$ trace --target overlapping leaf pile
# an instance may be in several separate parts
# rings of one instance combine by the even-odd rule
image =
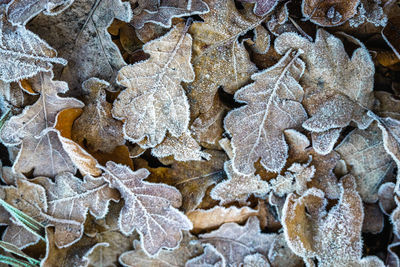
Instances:
[[[0,0],[0,107],[2,114],[0,125],[1,152],[0,219],[2,238],[0,245],[0,262],[17,266],[251,266],[400,266],[400,99],[400,6],[396,0],[352,0],[346,1],[290,0]]]

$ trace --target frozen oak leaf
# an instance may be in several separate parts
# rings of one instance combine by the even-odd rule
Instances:
[[[349,25],[352,27],[358,27],[363,24],[367,22],[372,23],[376,27],[383,26],[383,27],[387,24],[388,20],[387,16],[384,11],[381,5],[382,1],[378,0],[360,0],[360,3],[357,9],[357,13],[354,17],[349,20]],[[386,1],[389,2],[391,1]]]
[[[176,209],[181,206],[182,197],[178,190],[173,187],[163,184],[156,184],[143,181],[149,174],[149,171],[145,169],[140,169],[134,172],[126,166],[109,161],[106,165],[105,172],[102,177],[114,188],[120,192],[125,204],[120,213],[119,222],[119,227],[122,232],[127,235],[131,233],[135,230],[140,234],[142,247],[147,254],[152,255],[156,255],[162,247],[169,248],[174,248],[178,246],[182,237],[181,230],[190,230],[192,225],[185,215]]]
[[[341,193],[338,203],[328,211],[326,211],[327,201],[324,197],[324,193],[320,189],[312,188],[305,192],[302,196],[298,197],[292,194],[287,197],[283,211],[282,222],[286,239],[291,250],[306,260],[312,258],[317,258],[320,266],[366,266],[363,264],[373,263],[377,266],[384,266],[382,261],[375,257],[369,257],[361,259],[362,253],[362,245],[361,232],[364,215],[361,198],[357,192],[354,177],[347,175],[341,179]]]
[[[272,67],[251,76],[255,82],[240,89],[235,95],[235,100],[242,103],[246,103],[246,105],[232,111],[225,117],[224,124],[226,130],[232,135],[233,159],[234,170],[247,175],[253,174],[255,170],[254,163],[261,159],[260,162],[265,169],[272,172],[280,172],[285,165],[288,154],[288,148],[284,136],[283,131],[290,128],[298,128],[307,119],[307,115],[301,103],[304,92],[298,81],[301,77],[304,71],[305,66],[303,61],[299,58],[301,51],[288,51],[285,56],[281,58],[279,62]]]
[[[35,178],[33,182],[42,186],[46,190],[47,202],[47,213],[53,217],[61,221],[73,221],[81,223],[77,225],[63,225],[55,227],[55,242],[58,247],[65,247],[70,245],[80,239],[83,233],[83,227],[88,211],[97,218],[104,218],[108,210],[109,201],[119,201],[119,194],[115,189],[111,189],[108,183],[102,179],[89,176],[85,176],[83,181],[74,176],[70,173],[61,173],[55,177],[55,183],[48,178],[42,177]]]
[[[218,229],[209,233],[203,234],[199,236],[200,241],[205,244],[210,244],[222,255],[225,262],[226,262],[226,266],[239,266],[243,263],[246,256],[258,253],[263,255],[267,255],[273,241],[276,237],[276,234],[265,234],[260,232],[259,220],[255,217],[250,217],[244,226],[241,226],[235,223],[225,223]]]
[[[278,266],[293,267],[302,266],[303,262],[302,258],[301,258],[294,253],[289,247],[286,240],[283,232],[282,232],[277,235],[277,236],[272,243],[271,247],[268,254],[268,259],[272,267],[280,267]]]
[[[194,79],[194,74],[192,66],[190,62],[191,57],[192,39],[186,28],[183,24],[175,25],[172,30],[160,38],[147,43],[143,47],[143,51],[150,54],[150,58],[148,60],[124,67],[118,72],[118,83],[128,88],[119,94],[112,111],[114,117],[125,120],[124,125],[124,130],[125,138],[133,142],[138,142],[142,140],[146,137],[148,146],[153,147],[162,142],[168,130],[173,137],[179,137],[188,129],[189,117],[189,105],[184,91],[181,85],[181,81],[189,82]]]
[[[357,189],[364,202],[372,203],[378,201],[378,190],[381,183],[387,175],[387,174],[392,172],[394,165],[389,154],[387,154],[383,145],[381,132],[376,124],[373,124],[365,130],[354,129],[335,149],[340,155],[350,170],[350,172],[356,179]]]
[[[381,185],[378,191],[379,203],[379,205],[382,211],[385,215],[390,215],[392,212],[396,207],[395,198],[394,200],[395,190],[395,184],[391,182],[388,182]]]
[[[228,178],[228,179],[218,184],[212,189],[211,193],[211,197],[216,200],[220,200],[222,205],[224,204],[236,201],[243,203],[245,203],[248,198],[253,193],[256,197],[265,198],[271,190],[269,183],[261,179],[259,175],[252,174],[248,175],[244,175],[235,171],[232,165],[232,161],[226,161],[224,167],[224,169]]]
[[[18,172],[26,173],[34,169],[33,175],[37,176],[41,175],[49,177],[53,177],[62,171],[67,171],[75,173],[76,169],[69,155],[64,149],[60,139],[58,131],[52,129],[56,123],[57,114],[64,109],[73,108],[81,108],[84,104],[73,98],[66,98],[58,96],[59,93],[65,93],[68,89],[66,82],[52,81],[52,74],[48,73],[41,73],[33,87],[36,90],[40,92],[40,98],[31,106],[27,106],[21,114],[13,117],[4,124],[0,134],[2,140],[5,145],[10,146],[22,144],[20,151],[14,163],[13,168]]]
[[[29,28],[51,44],[58,52],[63,57],[68,60],[68,65],[62,70],[57,68],[56,77],[68,82],[73,95],[81,94],[80,89],[82,82],[92,77],[97,77],[109,82],[113,82],[119,69],[125,65],[124,61],[117,46],[113,43],[107,29],[115,18],[127,22],[131,21],[132,14],[129,3],[123,2],[120,0],[75,0],[73,4],[66,10],[62,13],[56,16],[46,16],[40,15],[33,19],[28,25]]]
[[[11,82],[26,78],[31,77],[42,71],[50,71],[52,68],[54,63],[65,65],[66,61],[60,58],[56,58],[57,52],[36,35],[22,26],[14,26],[9,22],[7,20],[2,7],[0,7],[0,79],[5,82]]]
[[[361,0],[332,0],[328,1],[320,0],[303,0],[301,7],[302,7],[302,12],[305,17],[314,23],[320,26],[337,26],[344,23],[351,18],[356,14],[358,5]]]
[[[254,10],[254,14],[258,16],[262,16],[268,13],[273,10],[278,3],[280,1],[276,0],[240,0],[241,2],[248,3],[255,3]]]
[[[7,17],[10,22],[14,24],[20,24],[24,25],[31,19],[43,11],[44,15],[50,15],[52,16],[57,15],[63,11],[67,8],[72,4],[74,0],[13,0],[8,4],[7,9]]]
[[[83,109],[83,113],[79,118],[75,120],[72,129],[72,139],[81,145],[85,144],[89,151],[101,151],[110,153],[118,146],[123,145],[125,142],[122,131],[122,122],[118,121],[112,117],[111,111],[112,109],[112,104],[106,101],[106,94],[105,90],[110,86],[108,82],[96,78],[92,78],[82,83],[83,91],[88,94],[84,101],[86,105]],[[94,120],[96,123],[92,124]]]
[[[131,22],[135,28],[139,29],[143,27],[145,23],[149,23],[149,22],[157,24],[167,28],[171,27],[172,19],[176,17],[180,17],[196,15],[207,13],[209,10],[207,4],[200,0],[183,1],[177,0],[129,0],[133,4],[139,4],[133,11],[134,14]]]
[[[251,62],[248,54],[243,44],[238,41],[239,37],[261,24],[265,18],[261,18],[254,15],[249,8],[239,11],[235,6],[234,0],[207,0],[206,2],[210,8],[210,12],[201,16],[204,22],[196,22],[191,25],[190,32],[193,37],[193,57],[192,62],[196,76],[195,81],[187,85],[188,96],[191,102],[191,113],[196,116],[209,110],[213,104],[214,97],[219,87],[231,94],[251,80],[250,77],[257,69],[255,65]]]
[[[184,266],[187,261],[191,258],[197,256],[203,252],[203,249],[201,245],[194,236],[187,232],[183,232],[183,238],[178,249],[172,250],[161,250],[157,256],[153,258],[148,256],[142,248],[138,241],[134,241],[134,250],[124,252],[119,258],[119,262],[124,266],[129,267],[127,266],[143,267],[152,266],[163,267]]]
[[[348,56],[341,40],[319,28],[314,43],[294,33],[284,33],[275,40],[275,48],[281,55],[292,49],[300,49],[305,52],[300,56],[307,66],[301,82],[305,92],[304,99],[302,103],[311,117],[303,123],[303,127],[313,133],[313,146],[317,153],[328,154],[332,149],[339,136],[341,129],[349,125],[351,121],[355,122],[360,129],[366,129],[372,120],[367,115],[367,110],[371,108],[373,103],[373,88],[374,66],[367,49],[359,42],[361,46],[355,50],[352,56]]]
[[[186,262],[185,267],[224,267],[226,266],[226,262],[222,254],[217,251],[215,247],[209,244],[205,244],[204,247],[204,253],[194,258],[193,258]]]

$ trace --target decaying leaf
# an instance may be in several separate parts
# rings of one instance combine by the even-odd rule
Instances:
[[[199,236],[201,242],[204,243],[211,244],[222,256],[228,266],[239,266],[243,263],[246,256],[258,253],[263,255],[267,255],[273,241],[276,237],[276,234],[265,234],[260,232],[259,221],[256,217],[250,217],[244,226],[241,226],[235,223],[225,223],[217,230]]]
[[[394,166],[389,154],[387,154],[383,145],[382,136],[377,124],[373,124],[367,130],[361,130],[357,129],[352,131],[335,149],[340,155],[350,170],[350,173],[356,178],[357,190],[364,201],[370,203],[376,202],[378,199],[378,195],[377,195],[379,187],[384,178],[391,172]]]
[[[42,71],[51,71],[53,62],[64,65],[67,63],[64,59],[55,57],[57,54],[55,50],[48,45],[45,41],[41,40],[38,36],[21,26],[14,26],[9,22],[4,14],[4,7],[0,7],[0,59],[1,65],[0,74],[0,80],[7,82],[11,82],[26,78],[31,77]]]
[[[53,16],[57,15],[63,11],[67,8],[72,4],[74,0],[13,0],[8,4],[7,9],[7,16],[8,20],[14,24],[25,24],[31,19],[43,11],[44,14]]]
[[[184,266],[187,261],[191,258],[197,256],[203,252],[203,249],[201,245],[194,236],[187,232],[184,232],[182,242],[180,243],[180,247],[174,250],[161,250],[157,257],[153,258],[149,257],[136,240],[134,243],[134,250],[128,251],[122,254],[119,258],[119,262],[124,266],[146,267],[149,266],[165,267],[178,266]]]
[[[303,85],[305,93],[303,103],[307,111],[311,116],[308,120],[303,123],[303,127],[313,133],[313,146],[316,151],[321,154],[328,154],[339,136],[338,134],[332,134],[331,131],[347,126],[353,120],[361,130],[368,127],[372,120],[367,116],[367,112],[372,106],[373,97],[372,92],[373,86],[374,66],[367,49],[363,46],[355,50],[351,58],[347,54],[341,41],[337,38],[321,29],[317,33],[316,39],[314,43],[294,33],[284,33],[277,38],[275,42],[275,48],[281,55],[292,49],[301,49],[305,52],[299,57],[304,61],[307,66],[303,76],[301,84]],[[324,138],[317,143],[326,144],[323,146],[316,146],[314,139],[320,135]]]
[[[204,253],[194,258],[189,260],[185,265],[185,267],[221,267],[226,266],[226,262],[222,254],[216,250],[216,248],[209,244],[205,244],[204,247]]]
[[[377,27],[387,25],[388,19],[381,5],[382,1],[378,0],[360,0],[360,3],[358,7],[357,14],[352,18],[349,21],[350,26],[354,27],[358,27],[363,24],[367,22],[371,23]]]
[[[74,122],[72,130],[72,139],[82,146],[85,144],[90,151],[101,151],[109,153],[113,151],[116,147],[124,144],[125,142],[122,132],[122,122],[118,121],[113,118],[111,113],[112,105],[106,101],[106,94],[105,90],[110,86],[107,82],[96,78],[92,78],[82,83],[83,91],[88,94],[87,99],[85,102],[86,105],[83,109],[82,115]],[[91,123],[95,120],[95,124]]]
[[[395,191],[394,193],[395,188],[395,184],[391,182],[388,182],[381,185],[378,191],[379,205],[380,207],[382,212],[386,215],[390,215],[392,212],[396,207],[395,198],[394,200]]]
[[[369,233],[376,234],[381,233],[384,227],[384,217],[382,212],[378,204],[376,203],[364,203],[364,219],[362,228],[362,232],[365,233]]]
[[[155,23],[162,26],[167,28],[171,27],[172,18],[203,14],[209,11],[207,4],[200,0],[185,1],[173,0],[149,0],[145,1],[139,0],[129,0],[133,4],[138,3],[138,5],[133,11],[134,15],[132,21],[134,27],[139,29],[143,27],[145,23]]]
[[[288,148],[283,133],[285,129],[298,127],[307,119],[307,115],[300,102],[302,101],[304,92],[298,81],[301,77],[304,71],[305,66],[302,60],[299,59],[301,52],[289,51],[275,66],[251,76],[255,82],[237,91],[234,100],[248,104],[245,106],[231,111],[225,118],[224,122],[225,128],[232,136],[232,145],[234,154],[233,163],[234,169],[241,173],[248,175],[254,173],[255,169],[254,164],[261,158],[260,162],[263,167],[269,171],[274,172],[280,172],[284,165],[288,156]]]
[[[375,257],[361,260],[362,252],[361,230],[364,216],[362,202],[360,197],[356,190],[356,185],[354,177],[347,175],[341,179],[341,193],[338,204],[337,204],[327,212],[326,210],[327,202],[322,191],[318,189],[312,188],[305,192],[301,197],[297,197],[293,194],[289,195],[284,205],[282,221],[286,239],[290,248],[298,255],[305,259],[310,258],[317,258],[319,262],[319,266],[362,266],[368,262],[381,263],[376,266],[383,266],[383,263]]]
[[[192,63],[196,74],[195,81],[187,85],[188,96],[191,102],[191,111],[192,115],[196,116],[209,110],[213,103],[215,94],[220,86],[228,93],[233,93],[250,80],[250,76],[256,71],[255,65],[251,62],[248,54],[243,44],[238,42],[239,36],[261,24],[264,18],[260,18],[253,15],[251,11],[247,9],[242,12],[238,11],[233,0],[207,0],[206,2],[210,8],[210,12],[201,16],[205,22],[196,22],[191,25],[190,32],[193,37],[193,56]]]
[[[181,195],[177,189],[164,184],[156,184],[143,181],[149,174],[149,171],[145,169],[140,169],[134,172],[126,166],[117,164],[111,161],[106,164],[105,172],[102,177],[121,193],[122,198],[124,198],[125,204],[121,211],[119,219],[119,229],[125,234],[130,234],[135,230],[140,234],[142,247],[147,254],[154,255],[158,253],[162,247],[171,248],[177,247],[181,239],[181,230],[190,230],[192,226],[191,222],[180,212],[176,209],[181,205]]]
[[[58,93],[65,93],[68,89],[66,82],[52,81],[52,75],[48,73],[39,74],[38,83],[33,86],[41,95],[37,102],[30,106],[26,107],[20,115],[12,117],[9,121],[6,122],[0,133],[3,143],[10,146],[22,144],[21,149],[15,162],[13,168],[18,172],[28,172],[34,169],[33,175],[37,176],[41,175],[49,177],[53,177],[59,173],[65,171],[75,173],[76,169],[68,154],[63,148],[56,130],[49,131],[56,123],[56,115],[62,110],[70,108],[80,108],[84,104],[73,98],[58,97]]]
[[[58,16],[46,16],[40,15],[33,19],[28,25],[30,29],[37,33],[57,50],[60,56],[68,60],[68,65],[62,70],[58,69],[55,76],[68,82],[71,91],[70,93],[76,95],[81,93],[80,89],[82,82],[92,77],[96,77],[110,82],[114,81],[117,71],[125,65],[117,46],[112,41],[107,29],[115,18],[127,22],[131,21],[132,13],[129,3],[123,2],[120,0],[75,0],[73,4],[66,10]]]
[[[280,267],[278,266],[293,267],[302,266],[303,262],[301,257],[297,256],[288,246],[287,242],[285,238],[284,233],[279,233],[272,243],[271,247],[268,254],[268,259],[272,267]]]
[[[274,9],[278,2],[278,0],[240,0],[241,2],[250,3],[255,3],[254,10],[254,14],[256,14],[258,16],[262,16],[268,13]]]
[[[322,0],[303,0],[302,5],[302,12],[305,17],[318,25],[323,26],[337,26],[345,22],[351,18],[356,14],[358,5],[361,0],[330,0],[326,1]]]
[[[391,47],[393,51],[397,56],[400,60],[400,53],[399,38],[398,34],[400,25],[400,16],[397,17],[391,18],[390,18],[385,27],[382,31],[382,36],[386,43]]]
[[[114,117],[125,120],[124,127],[124,134],[127,139],[133,142],[138,142],[142,140],[146,137],[148,146],[153,147],[163,141],[167,131],[174,137],[179,137],[188,129],[189,117],[189,107],[185,93],[183,89],[180,85],[181,81],[189,82],[194,79],[194,73],[190,62],[191,54],[192,39],[182,23],[174,27],[171,31],[159,39],[149,42],[144,45],[143,50],[151,55],[150,59],[123,68],[119,71],[118,78],[118,83],[128,88],[119,94],[118,99],[114,102],[114,106],[112,112]]]

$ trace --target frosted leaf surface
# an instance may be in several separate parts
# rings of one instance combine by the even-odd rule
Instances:
[[[10,22],[14,24],[19,24],[24,25],[31,19],[37,15],[42,12],[46,15],[54,16],[62,12],[72,4],[74,0],[13,0],[8,4],[7,9],[7,17]]]
[[[299,57],[304,61],[307,66],[301,82],[305,92],[304,99],[302,103],[311,117],[303,123],[303,127],[313,133],[323,133],[330,130],[345,127],[353,120],[361,130],[368,127],[372,120],[366,114],[368,109],[372,108],[373,96],[372,92],[373,88],[374,66],[367,49],[363,46],[356,49],[353,53],[351,57],[348,56],[340,39],[321,29],[317,31],[315,43],[294,33],[284,33],[277,38],[275,42],[275,48],[281,55],[292,49],[301,49],[305,52]],[[318,139],[320,144],[326,144],[322,147],[317,147],[313,142],[313,146],[316,151],[324,151],[324,155],[330,152],[328,148],[333,148],[333,144],[339,135],[330,133],[324,136],[325,140]]]
[[[52,81],[52,75],[48,73],[42,73],[39,77],[37,83],[33,87],[41,94],[38,100],[31,106],[27,106],[21,114],[13,117],[5,123],[0,134],[2,140],[4,144],[9,146],[22,144],[21,149],[14,163],[13,167],[16,171],[25,173],[34,169],[34,176],[42,175],[49,177],[53,177],[59,173],[65,171],[75,172],[75,167],[69,156],[63,148],[56,131],[48,131],[55,126],[57,114],[64,109],[73,108],[81,108],[83,103],[73,98],[67,98],[58,96],[59,93],[65,93],[68,89],[66,82]]]
[[[0,80],[7,82],[11,82],[26,78],[31,77],[42,71],[50,71],[55,63],[66,65],[66,60],[56,57],[57,55],[56,51],[36,35],[25,28],[21,26],[12,26],[0,9]]]
[[[241,2],[250,3],[255,3],[254,10],[253,9],[254,14],[258,16],[262,16],[272,11],[278,3],[278,0],[240,0]]]
[[[107,30],[115,18],[128,23],[131,20],[132,14],[129,3],[118,0],[75,0],[73,4],[66,10],[62,13],[56,16],[46,16],[40,15],[36,17],[28,24],[28,28],[35,32],[55,48],[62,57],[68,60],[68,65],[62,69],[56,69],[55,73],[55,77],[68,82],[71,91],[71,95],[81,95],[81,83],[92,77],[96,77],[110,82],[114,82],[118,70],[125,65],[126,65],[117,46],[113,42]]]
[[[33,182],[42,186],[46,190],[47,208],[47,213],[54,218],[54,221],[71,221],[78,222],[78,224],[66,224],[56,225],[55,232],[55,242],[58,247],[65,247],[74,243],[82,237],[83,231],[83,227],[88,211],[97,218],[104,218],[108,210],[109,200],[119,201],[119,194],[116,190],[109,187],[109,184],[102,179],[89,176],[85,176],[83,181],[76,177],[70,173],[61,173],[55,177],[54,183],[49,178],[41,177],[35,178]]]
[[[92,78],[82,83],[83,91],[88,93],[88,95],[84,101],[86,105],[83,109],[83,113],[74,122],[72,129],[72,139],[81,145],[85,143],[90,151],[101,151],[111,153],[116,147],[124,144],[125,142],[122,132],[122,122],[118,121],[112,117],[111,111],[112,109],[112,104],[106,101],[106,94],[105,90],[110,86],[107,82],[96,78]],[[91,123],[95,120],[95,124]]]
[[[396,205],[394,197],[395,193],[394,191],[395,189],[395,184],[391,182],[388,182],[381,185],[378,191],[379,205],[382,211],[385,215],[390,215],[392,211],[396,208],[397,205]]]
[[[232,94],[238,89],[250,81],[250,76],[257,70],[256,66],[252,63],[244,45],[238,41],[239,37],[259,25],[265,19],[255,16],[249,8],[240,11],[236,8],[233,0],[220,1],[218,0],[206,0],[211,12],[200,16],[205,22],[196,22],[191,25],[190,32],[193,37],[193,57],[192,62],[196,76],[194,81],[186,86],[191,106],[191,113],[196,116],[209,110],[212,106],[214,99],[219,87],[227,92]]]
[[[196,15],[207,13],[209,9],[206,3],[201,0],[184,1],[176,0],[164,0],[160,1],[154,0],[148,0],[144,1],[138,0],[131,0],[129,1],[134,4],[138,2],[138,6],[133,11],[134,14],[131,22],[132,22],[135,28],[142,28],[144,24],[149,22],[154,23],[166,28],[171,28],[172,18],[180,17]]]
[[[231,161],[227,161],[224,166],[224,169],[228,178],[228,179],[217,184],[212,190],[210,195],[213,199],[221,201],[220,205],[236,201],[244,203],[251,194],[261,198],[265,198],[271,190],[270,185],[265,181],[261,180],[260,176],[252,174],[248,175],[244,175],[237,172],[233,169]]]
[[[384,178],[393,170],[393,162],[389,154],[387,154],[383,145],[381,132],[376,124],[372,124],[368,129],[364,130],[357,129],[352,131],[335,149],[346,163],[347,167],[351,170],[350,172],[356,179],[357,189],[364,202],[372,203],[378,201],[378,195],[377,195],[379,187]]]
[[[304,92],[298,81],[301,77],[304,71],[305,66],[302,60],[298,59],[301,52],[288,51],[275,66],[251,76],[255,82],[240,89],[235,95],[235,100],[239,102],[246,103],[246,105],[230,112],[225,118],[224,124],[225,128],[232,136],[232,145],[234,154],[233,161],[233,166],[238,172],[249,175],[255,172],[254,163],[261,159],[260,162],[265,169],[272,172],[279,172],[284,167],[288,154],[288,148],[283,133],[284,129],[294,128],[298,127],[307,119],[307,115],[301,103]]]
[[[277,236],[272,243],[271,247],[268,253],[268,259],[271,264],[271,266],[276,267],[282,266],[289,267],[295,267],[299,266],[303,263],[302,259],[298,256],[289,248],[283,232],[282,232],[277,235]]]
[[[189,260],[185,265],[185,267],[225,267],[226,263],[224,258],[216,249],[216,248],[209,244],[205,244],[204,247],[204,253],[199,256],[196,257]]]
[[[135,230],[140,233],[142,247],[147,254],[152,255],[156,255],[162,247],[169,248],[174,248],[178,246],[182,237],[181,230],[190,230],[192,225],[185,215],[176,209],[181,206],[182,197],[178,190],[173,187],[163,184],[156,184],[143,181],[149,174],[149,171],[145,169],[140,169],[134,172],[126,166],[109,161],[104,169],[103,178],[110,183],[111,187],[116,188],[120,193],[125,202],[119,217],[119,228],[122,233],[129,235]]]
[[[250,217],[244,226],[241,226],[235,223],[225,223],[218,229],[209,233],[200,235],[199,238],[202,243],[207,243],[213,245],[218,252],[222,255],[226,262],[226,266],[239,266],[243,263],[246,256],[258,253],[263,255],[267,255],[273,241],[276,237],[276,234],[265,234],[260,232],[259,220],[255,217]]]
[[[349,20],[349,25],[353,27],[358,27],[367,22],[371,23],[377,27],[382,26],[384,27],[387,23],[388,19],[381,5],[382,2],[379,0],[360,0],[360,3],[357,9],[357,13],[354,17]]]
[[[185,29],[183,23],[173,27],[170,32],[160,38],[147,43],[143,47],[143,51],[151,55],[148,60],[124,67],[118,72],[118,83],[128,88],[119,94],[118,99],[114,102],[114,106],[112,111],[114,118],[125,119],[124,128],[125,138],[133,142],[138,142],[147,137],[149,146],[153,147],[162,142],[165,136],[167,131],[174,137],[179,137],[188,129],[189,117],[189,105],[184,90],[180,84],[182,81],[189,82],[194,79],[194,73],[190,61],[191,57],[192,39]]]
[[[367,259],[361,259],[362,253],[362,245],[361,232],[364,215],[361,198],[357,192],[354,177],[347,175],[341,179],[341,193],[338,203],[328,211],[326,211],[327,202],[322,191],[318,189],[312,188],[305,192],[301,197],[297,197],[293,194],[289,195],[286,200],[283,210],[282,222],[286,239],[290,248],[298,255],[305,259],[312,258],[317,258],[319,262],[319,266],[362,266]],[[381,261],[376,258],[367,260],[375,260],[379,263]]]
[[[257,254],[248,255],[244,258],[243,265],[243,267],[270,267],[270,265],[267,260],[266,257],[259,253],[255,253]]]

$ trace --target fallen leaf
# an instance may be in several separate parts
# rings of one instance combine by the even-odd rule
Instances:
[[[157,0],[149,0],[145,1],[137,0],[129,0],[133,4],[139,4],[133,11],[134,15],[131,22],[134,26],[134,27],[139,29],[143,27],[145,23],[149,23],[149,22],[157,24],[163,27],[170,28],[172,23],[172,18],[189,16],[202,14],[207,13],[209,9],[206,3],[201,0],[194,0],[189,2],[185,1],[173,0],[165,0],[161,1]]]
[[[316,0],[303,0],[302,5],[301,4],[303,14],[307,19],[320,26],[337,26],[342,24],[351,18],[356,14],[357,10],[360,0],[332,0],[328,1]]]
[[[119,146],[114,149],[111,153],[97,152],[91,153],[91,154],[99,163],[99,164],[104,166],[108,161],[113,161],[116,163],[122,164],[134,169],[132,160],[130,157],[130,155],[128,147],[124,145],[125,146]]]
[[[362,228],[362,232],[364,233],[368,233],[377,234],[381,233],[384,227],[384,216],[377,203],[364,203],[364,219]]]
[[[245,267],[270,267],[270,265],[267,260],[266,257],[258,253],[254,253],[256,254],[248,255],[244,258],[243,265]]]
[[[380,207],[382,212],[386,215],[390,215],[392,212],[396,207],[395,198],[394,200],[395,191],[394,193],[395,188],[395,184],[391,182],[388,182],[381,185],[378,191],[379,205]]]
[[[106,165],[105,172],[102,177],[114,188],[120,192],[125,204],[121,211],[119,219],[119,227],[121,232],[128,235],[134,230],[140,233],[142,247],[147,254],[152,255],[156,255],[162,247],[169,248],[174,248],[178,246],[181,239],[181,230],[190,230],[192,227],[191,222],[180,212],[176,209],[181,205],[181,196],[178,190],[170,186],[163,184],[157,184],[141,181],[149,175],[149,171],[145,169],[140,169],[134,172],[126,166],[120,165],[110,161]]]
[[[31,77],[43,71],[50,71],[52,68],[54,63],[65,65],[66,61],[61,58],[57,58],[57,52],[44,41],[24,27],[11,25],[7,20],[4,14],[4,7],[0,7],[0,55],[2,66],[0,73],[0,80],[7,82],[19,81],[18,80]]]
[[[372,24],[376,27],[383,27],[387,25],[388,19],[381,5],[382,1],[378,0],[360,0],[360,3],[358,7],[357,14],[352,18],[349,21],[350,26],[355,27],[359,27],[363,24],[368,22]]]
[[[313,146],[316,152],[323,154],[328,154],[340,135],[330,133],[349,125],[351,121],[354,121],[360,129],[365,129],[372,121],[366,114],[368,109],[372,108],[373,100],[372,88],[373,89],[374,66],[367,49],[362,45],[354,51],[351,59],[347,54],[341,41],[326,31],[319,29],[314,43],[294,33],[285,33],[278,37],[275,42],[275,48],[281,55],[292,49],[301,49],[305,52],[299,57],[304,61],[307,66],[301,82],[304,88],[305,93],[303,103],[307,111],[311,116],[308,120],[303,123],[303,127],[314,134],[313,141],[319,135],[322,135],[324,140],[318,141],[325,146],[318,146],[313,142]]]
[[[391,47],[393,51],[397,56],[400,60],[400,53],[399,38],[400,16],[392,18],[390,18],[387,23],[387,24],[382,31],[382,36],[386,43]]]
[[[72,108],[68,109],[65,109],[59,112],[57,116],[56,125],[53,127],[56,129],[60,132],[60,135],[66,138],[71,139],[72,139],[72,135],[71,130],[72,132],[72,126],[75,120],[82,114],[83,110],[80,108]]]
[[[72,129],[72,140],[73,140],[82,146],[86,146],[89,150],[94,152],[99,151],[110,153],[118,146],[124,145],[125,141],[122,132],[122,122],[118,121],[113,118],[111,113],[112,105],[106,101],[106,94],[105,90],[111,85],[105,81],[96,78],[92,78],[82,83],[83,91],[88,93],[82,115],[74,122]],[[95,125],[92,121],[96,121]]]
[[[0,99],[0,108],[2,112],[2,116],[8,110],[10,110],[10,115],[15,115],[21,113],[23,108],[28,105],[32,105],[37,99],[37,95],[28,94],[23,89],[22,91],[20,87],[17,83],[11,82],[13,83],[7,83],[0,80],[0,93],[2,97]]]
[[[268,260],[272,267],[277,267],[281,266],[290,267],[296,267],[301,266],[303,265],[303,261],[301,257],[297,256],[289,247],[286,240],[283,232],[279,233],[272,243],[271,247],[268,254]]]
[[[185,267],[222,267],[226,266],[226,262],[221,254],[217,251],[215,247],[209,244],[205,244],[204,247],[204,253],[194,258],[193,258],[186,262]]]
[[[262,16],[272,11],[278,3],[280,1],[276,0],[240,0],[241,2],[248,3],[255,3],[254,10],[254,14],[258,16]]]
[[[235,223],[225,223],[217,230],[199,236],[200,242],[213,245],[218,252],[220,253],[228,266],[239,266],[243,263],[246,256],[258,253],[263,255],[267,255],[273,241],[276,237],[276,234],[265,234],[260,232],[259,221],[256,217],[250,217],[244,226],[241,226]]]
[[[307,115],[301,104],[304,92],[298,81],[301,77],[304,71],[305,65],[299,58],[301,52],[292,51],[288,51],[275,66],[251,76],[255,82],[240,89],[235,95],[235,100],[239,102],[246,103],[247,105],[229,112],[224,121],[225,129],[232,135],[233,159],[233,165],[234,169],[241,173],[248,175],[254,173],[255,169],[254,164],[261,158],[260,163],[267,170],[273,172],[280,172],[284,166],[288,155],[288,147],[284,139],[283,130],[290,128],[297,128],[307,119]]]
[[[114,103],[112,114],[116,118],[125,120],[123,129],[125,138],[135,143],[147,138],[147,143],[151,148],[161,143],[168,131],[174,137],[179,137],[187,130],[189,121],[189,107],[184,90],[179,83],[182,81],[191,82],[194,78],[194,73],[190,63],[192,40],[191,36],[187,33],[184,25],[180,24],[174,27],[171,31],[159,39],[146,43],[143,47],[144,52],[151,54],[151,56],[148,60],[124,67],[119,71],[118,78],[118,83],[126,87],[124,91],[119,94],[118,98]]]

